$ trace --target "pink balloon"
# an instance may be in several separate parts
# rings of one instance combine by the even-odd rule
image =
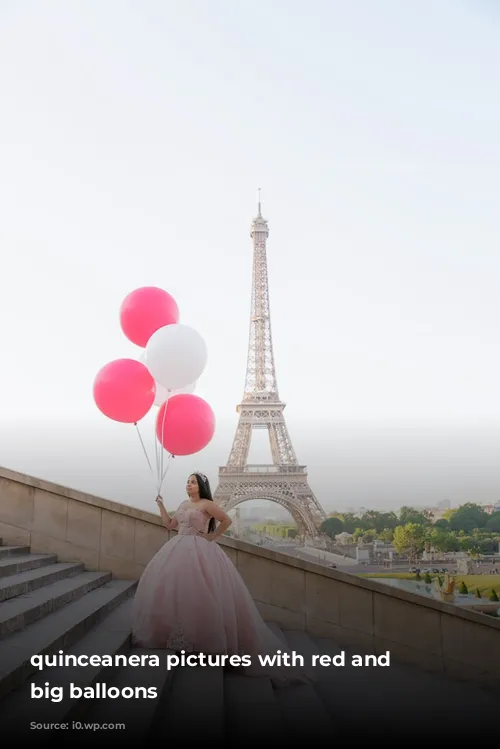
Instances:
[[[158,412],[156,422],[156,434],[159,441],[168,452],[175,456],[190,455],[198,452],[208,445],[215,433],[215,415],[207,402],[198,396],[191,394],[179,394],[170,397],[168,401],[162,405]]]
[[[98,373],[94,381],[93,394],[96,405],[108,418],[124,423],[135,423],[144,417],[152,407],[155,397],[156,388],[154,379],[145,365],[135,360],[129,359],[120,359],[111,362],[104,366]]]
[[[156,287],[142,287],[130,293],[123,301],[120,310],[120,324],[123,332],[130,341],[139,346],[145,347],[153,333],[164,326],[179,323],[179,310],[175,299],[165,291]]]

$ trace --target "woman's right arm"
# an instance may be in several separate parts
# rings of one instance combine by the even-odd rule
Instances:
[[[160,509],[160,513],[163,523],[168,530],[175,530],[178,526],[178,522],[176,516],[170,518],[164,506],[162,496],[157,496],[156,501]]]

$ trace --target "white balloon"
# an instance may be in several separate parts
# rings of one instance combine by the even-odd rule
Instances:
[[[163,327],[156,331],[149,340],[145,349],[146,357],[146,365],[155,380],[169,390],[178,390],[189,386],[197,380],[204,371],[208,356],[207,347],[204,340],[198,332],[191,327],[181,324],[172,324]]]
[[[155,381],[156,393],[154,403],[154,405],[159,407],[163,405],[164,402],[168,400],[168,399],[172,393],[166,389],[163,385]],[[147,367],[146,357],[146,353],[147,352],[143,351],[140,356],[138,360]]]
[[[154,403],[154,405],[158,406],[162,406],[165,401],[167,401],[171,394],[167,389],[163,387],[160,383],[156,382],[156,393]]]
[[[177,389],[169,391],[169,396],[171,396],[179,394],[191,394],[195,391],[197,383],[198,382],[194,382],[182,388]]]
[[[181,388],[173,390],[169,390],[159,383],[155,381],[156,391],[154,405],[161,407],[171,396],[179,394],[191,394],[195,391],[197,383],[196,381]],[[146,359],[146,353],[144,350],[138,360],[146,366],[147,366]]]

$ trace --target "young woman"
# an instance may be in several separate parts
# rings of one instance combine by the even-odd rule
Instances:
[[[157,501],[165,528],[179,532],[161,548],[146,567],[137,587],[133,611],[133,639],[136,644],[148,648],[164,648],[175,651],[222,655],[249,655],[253,665],[243,667],[242,672],[248,675],[269,676],[276,686],[308,681],[305,671],[296,667],[261,667],[257,655],[274,655],[277,651],[286,652],[284,644],[265,624],[240,574],[216,542],[232,523],[228,515],[214,503],[207,477],[200,473],[194,473],[188,479],[186,489],[188,496],[171,519],[166,511],[161,496]]]

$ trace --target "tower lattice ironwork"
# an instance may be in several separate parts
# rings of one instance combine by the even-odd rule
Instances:
[[[301,535],[312,537],[316,535],[320,524],[327,516],[309,486],[306,467],[298,463],[284,417],[285,404],[279,398],[272,341],[266,244],[269,233],[268,223],[262,216],[259,190],[258,213],[252,223],[250,235],[253,241],[253,268],[250,327],[246,375],[243,399],[237,407],[239,419],[232,447],[226,466],[219,468],[219,484],[214,496],[215,501],[227,511],[244,501],[259,499],[273,501],[281,505],[291,514]],[[267,429],[269,437],[273,464],[257,465],[248,465],[248,459],[253,429]]]

